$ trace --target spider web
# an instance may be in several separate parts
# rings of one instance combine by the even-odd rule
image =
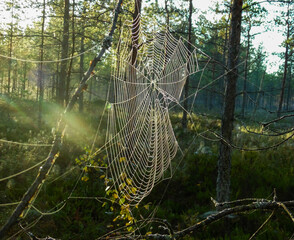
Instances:
[[[111,94],[108,100],[108,123],[106,144],[98,151],[106,149],[109,161],[108,176],[112,179],[113,187],[121,191],[128,200],[135,204],[149,194],[155,184],[162,180],[176,154],[180,148],[177,143],[169,116],[169,111],[176,105],[181,107],[181,102],[185,100],[181,96],[187,77],[197,72],[203,73],[210,58],[194,46],[186,42],[183,38],[176,39],[168,27],[143,22],[139,16],[134,22],[127,22],[123,28],[116,52],[116,58],[113,64]],[[33,221],[26,219],[21,222],[32,221],[21,232],[33,227],[44,216],[53,215],[62,210],[70,199],[92,199],[99,200],[98,197],[83,197],[72,195],[75,191],[83,173],[81,173],[68,197],[64,197],[64,199],[49,210],[40,211],[38,203],[32,203],[32,207],[40,216]],[[224,76],[211,79],[203,86],[199,83],[195,91],[187,98],[194,97],[191,106],[193,106],[198,93],[215,83]],[[0,139],[3,144],[37,147],[51,146],[50,144],[28,143],[14,142]],[[40,165],[42,161],[33,166],[10,176],[2,178],[0,182],[25,173]],[[76,167],[66,171],[47,184],[50,184],[72,172]],[[20,202],[0,203],[0,207],[14,206]],[[257,108],[262,108],[256,100],[249,98]],[[261,86],[257,86],[247,79],[254,89],[261,90]],[[133,58],[133,49],[137,49],[136,59]],[[189,148],[195,147],[194,137]],[[274,94],[264,93],[273,98]],[[252,118],[257,114],[253,111]],[[264,108],[265,113],[270,111]],[[154,216],[155,211],[150,216]],[[245,63],[241,62],[239,66]],[[269,118],[270,114],[265,116]],[[132,34],[137,30],[136,34]],[[21,61],[23,59],[15,59]]]
[[[178,150],[178,145],[169,116],[169,106],[173,103],[179,104],[185,83],[189,75],[205,70],[199,62],[208,62],[208,56],[181,38],[177,39],[173,36],[168,27],[152,27],[143,21],[139,15],[133,22],[126,22],[123,28],[116,52],[116,59],[113,65],[111,81],[112,81],[111,91],[114,99],[108,103],[108,126],[105,145],[109,163],[108,176],[113,182],[114,187],[132,204],[136,204],[149,194],[154,186],[165,177],[165,172],[169,167]]]

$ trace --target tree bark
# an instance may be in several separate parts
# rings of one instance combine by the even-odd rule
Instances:
[[[71,21],[72,29],[72,46],[71,57],[68,70],[67,73],[66,83],[66,87],[65,100],[66,104],[68,104],[70,92],[70,84],[71,74],[73,62],[73,58],[75,50],[75,0],[73,0],[72,3],[72,23]]]
[[[184,88],[184,94],[183,111],[182,126],[185,130],[187,128],[188,122],[187,116],[188,106],[189,88],[189,76],[188,76],[185,83]],[[188,48],[189,52],[191,53],[191,49],[192,33],[192,21],[193,7],[192,0],[189,0],[189,12],[188,25],[189,23],[188,32],[188,43],[189,41]]]
[[[166,22],[167,28],[169,28],[170,16],[169,15],[168,4],[168,0],[165,0],[165,6],[166,18]]]
[[[18,78],[17,74],[18,72],[17,70],[18,66],[16,62],[13,68],[13,81],[12,88],[12,92],[16,94],[14,95],[17,95],[16,91],[17,87],[17,76]]]
[[[223,76],[224,76],[219,82],[219,92],[224,92],[225,78],[227,70],[226,71],[227,64],[228,40],[228,31],[229,27],[228,24],[230,16],[229,15],[227,20],[226,18],[225,35],[225,36],[223,48],[223,55],[222,62],[225,67],[223,69]],[[223,95],[220,95],[220,107],[221,111],[222,111],[224,103],[224,99]]]
[[[288,63],[288,57],[289,57],[288,53],[289,49],[289,45],[288,41],[290,36],[290,24],[289,20],[290,10],[290,2],[288,3],[287,18],[286,22],[287,28],[287,34],[286,43],[285,56],[284,61],[285,59],[284,68],[282,83],[281,90],[279,102],[277,113],[278,118],[279,117],[281,116],[281,112],[283,107],[284,97],[285,87],[287,75]]]
[[[132,54],[131,65],[134,66],[136,65],[137,54],[138,48],[138,43],[139,39],[137,37],[136,39],[136,34],[137,34],[140,28],[140,20],[138,24],[139,25],[135,25],[135,22],[141,11],[141,1],[143,0],[135,0],[135,8],[133,16],[133,23],[132,32],[132,36],[135,40],[132,45]]]
[[[4,81],[4,71],[2,71],[1,78],[1,82],[0,93],[3,94],[4,92],[4,87],[3,89]]]
[[[112,25],[108,35],[104,39],[101,51],[97,55],[92,61],[90,66],[80,83],[74,94],[71,98],[63,114],[62,114],[58,124],[56,128],[56,133],[54,139],[53,145],[49,153],[43,166],[39,170],[39,172],[35,180],[27,191],[22,198],[22,199],[4,226],[0,230],[0,239],[4,238],[7,232],[17,221],[21,215],[25,210],[30,208],[36,194],[40,189],[42,185],[49,173],[57,158],[62,146],[62,142],[65,130],[66,123],[65,120],[65,115],[70,112],[73,108],[80,94],[83,90],[94,69],[97,64],[103,56],[106,50],[110,47],[112,42],[112,38],[116,25],[121,6],[123,0],[119,0],[116,7]]]
[[[259,89],[257,94],[256,101],[254,108],[254,110],[252,114],[252,118],[255,117],[255,114],[258,106],[262,106],[263,108],[263,106],[260,100],[260,93],[263,92],[263,90],[262,92],[264,77],[265,79],[266,70],[264,70],[262,77],[260,81]]]
[[[22,65],[24,65],[23,70],[23,78],[22,87],[21,94],[21,98],[24,98],[25,96],[26,87],[26,83],[27,79],[26,80],[27,76],[27,62],[26,62]]]
[[[68,53],[69,33],[69,0],[64,0],[64,7],[63,26],[63,36],[62,45],[61,59],[65,59],[68,57]],[[63,107],[64,103],[65,97],[65,92],[67,69],[67,61],[63,60],[61,63],[60,73],[59,86],[59,97],[58,101]]]
[[[13,20],[11,22],[10,30],[9,43],[9,52],[8,73],[8,80],[7,91],[8,95],[10,94],[11,80],[11,75],[12,61],[11,57],[12,57],[13,39]],[[13,15],[13,11],[14,13],[13,8],[15,6],[12,6],[12,17],[11,19],[13,19],[14,16]]]
[[[290,109],[290,101],[292,97],[291,95],[292,93],[291,89],[292,75],[292,62],[290,62],[289,73],[288,87],[287,96],[287,100],[286,107],[288,112]],[[291,56],[291,53],[290,54]],[[293,53],[292,54],[293,56]]]
[[[85,49],[84,42],[85,37],[84,34],[85,33],[84,28],[84,20],[82,17],[81,30],[81,36],[80,45],[81,43],[80,53],[84,53]],[[81,54],[80,57],[80,79],[82,79],[84,74],[84,54]],[[84,108],[84,95],[82,91],[79,97],[79,112],[82,113]],[[84,5],[82,14],[83,16],[86,12],[86,8]]]
[[[89,84],[89,90],[88,91],[89,95],[88,100],[90,104],[92,100],[93,86],[93,79],[92,79]]]
[[[242,107],[241,114],[243,118],[245,117],[245,113],[247,100],[247,87],[248,69],[249,56],[250,44],[250,36],[251,24],[249,21],[249,24],[247,34],[247,45],[245,61],[244,70],[243,88],[243,92]]]
[[[217,201],[220,202],[228,201],[230,196],[230,185],[231,163],[231,147],[226,143],[228,142],[230,143],[232,139],[232,135],[234,118],[235,107],[236,89],[236,85],[238,77],[237,71],[237,67],[239,55],[240,44],[241,26],[241,22],[242,8],[243,0],[233,0],[232,7],[229,46],[230,46],[228,56],[228,70],[226,82],[226,86],[224,102],[224,107],[222,120],[221,131],[222,139],[220,143],[220,149],[218,161],[218,171],[216,193],[217,191]]]
[[[50,79],[52,79],[51,92],[51,99],[53,100],[55,95],[56,81],[56,74],[57,73],[53,74],[52,78]]]
[[[59,98],[60,93],[59,89],[60,83],[60,64],[58,61],[56,64],[55,84],[55,96],[56,102],[59,102],[60,96]],[[60,55],[61,47],[61,46],[58,42],[58,51],[57,58],[59,59],[61,57]]]
[[[42,116],[42,109],[44,94],[44,89],[43,68],[44,50],[44,36],[45,18],[45,14],[46,0],[43,0],[43,9],[42,18],[41,37],[40,56],[40,61],[38,74],[38,78],[39,96],[39,100],[38,119],[38,125],[39,129],[41,128]]]
[[[139,43],[139,37],[136,35],[139,34],[140,28],[140,21],[141,6],[142,0],[135,0],[135,8],[133,16],[132,31],[132,53],[131,60],[129,68],[129,74],[130,78],[128,81],[135,83],[137,80],[137,75],[136,68],[138,51]],[[136,84],[130,84],[129,89],[131,98],[129,103],[130,105],[128,109],[128,115],[130,120],[129,125],[129,129],[133,129],[135,126],[135,121],[136,117],[134,116],[136,113],[135,108],[136,110],[136,98],[132,98],[137,95],[136,94]],[[128,139],[127,145],[128,151],[127,150],[128,157],[129,159],[133,155],[132,150],[132,137],[131,135]]]

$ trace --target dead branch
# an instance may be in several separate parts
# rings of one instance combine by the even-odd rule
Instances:
[[[256,132],[249,129],[244,121],[243,121],[239,119],[238,119],[242,124],[242,125],[248,133],[260,136],[275,137],[281,136],[285,135],[294,131],[294,127],[291,128],[283,131],[281,132],[275,131],[271,129],[269,129],[269,130],[274,133],[273,134],[269,133],[265,133],[265,130],[264,130],[260,133],[261,132]],[[265,128],[263,124],[264,123],[257,123],[260,124]]]
[[[290,217],[293,222],[292,216],[293,217],[288,208],[294,207],[294,200],[290,201],[281,202],[273,201],[264,201],[264,199],[260,199],[259,201],[256,201],[249,204],[226,208],[221,211],[216,213],[209,216],[203,220],[187,228],[180,231],[176,232],[172,235],[155,234],[151,234],[147,236],[141,237],[145,239],[169,240],[177,239],[183,237],[183,236],[192,234],[206,226],[223,218],[232,214],[242,213],[254,210],[270,210],[275,211],[273,210],[281,209],[285,211]]]
[[[289,136],[285,138],[279,142],[270,146],[266,147],[258,148],[245,148],[237,146],[229,142],[225,139],[219,134],[213,131],[209,130],[208,131],[215,135],[218,139],[222,141],[230,147],[234,149],[236,149],[242,151],[263,151],[276,148],[282,145],[286,142],[293,138],[294,136],[294,132]]]
[[[194,234],[200,231],[205,227],[230,215],[235,214],[242,214],[247,212],[251,212],[255,210],[266,211],[272,211],[270,215],[267,218],[256,231],[252,234],[250,239],[253,239],[260,231],[270,220],[272,217],[279,209],[284,211],[290,218],[294,222],[293,215],[288,208],[294,208],[294,200],[288,201],[278,202],[277,199],[276,191],[274,188],[273,195],[273,199],[271,200],[267,199],[251,198],[240,199],[228,202],[218,202],[212,198],[211,199],[215,207],[222,206],[227,206],[224,209],[208,216],[203,220],[189,227],[179,231],[175,232],[170,224],[165,220],[154,218],[148,220],[148,222],[159,223],[164,225],[164,229],[169,233],[167,234],[160,234],[158,233],[142,235],[133,235],[129,232],[123,234],[124,227],[119,228],[117,232],[113,231],[109,234],[103,236],[98,239],[114,239],[118,240],[137,239],[167,240],[172,240],[179,239],[185,236],[189,235]],[[245,205],[246,202],[251,202]],[[235,205],[232,207],[230,206]]]
[[[273,123],[278,122],[286,118],[293,117],[294,117],[294,114],[289,114],[291,115],[284,115],[278,118],[268,122],[262,123],[263,127],[265,127]]]
[[[273,210],[271,214],[269,216],[263,223],[254,233],[254,235],[253,233],[249,239],[250,240],[254,239],[263,227],[267,224],[274,214],[275,212],[275,210]]]

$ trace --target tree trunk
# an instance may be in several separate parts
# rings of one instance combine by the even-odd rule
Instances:
[[[92,96],[93,88],[93,79],[94,81],[93,77],[90,81],[89,86],[89,99],[88,97],[89,104],[92,100]]]
[[[59,102],[60,96],[59,98],[60,94],[59,88],[60,84],[60,64],[58,61],[56,64],[55,84],[55,91],[56,101]],[[58,52],[57,56],[58,60],[61,56],[60,55],[61,48],[61,45],[59,44],[58,48]]]
[[[166,22],[167,28],[169,28],[169,24],[170,20],[169,22],[170,19],[168,7],[168,0],[165,0],[165,4],[166,18]]]
[[[134,42],[133,40],[132,50],[132,54],[131,65],[134,66],[136,65],[137,54],[138,48],[138,43],[139,39],[135,37],[138,32],[140,28],[140,19],[137,25],[135,25],[136,20],[139,15],[141,11],[141,0],[135,0],[135,10],[133,16],[133,20],[132,35],[135,40]],[[132,67],[131,69],[133,69]]]
[[[39,129],[41,128],[42,118],[42,109],[44,94],[44,89],[43,68],[44,50],[44,34],[45,18],[45,14],[46,0],[43,0],[43,4],[42,21],[41,37],[40,56],[40,61],[38,74],[39,100],[38,119],[38,125]]]
[[[72,46],[71,57],[67,74],[66,85],[66,91],[65,100],[66,104],[68,104],[70,92],[70,80],[72,68],[73,62],[73,58],[75,50],[75,0],[73,0],[72,3]]]
[[[64,7],[63,26],[63,35],[62,46],[61,59],[66,59],[68,56],[68,51],[69,31],[69,0],[64,0]],[[59,87],[59,97],[58,101],[62,106],[64,105],[65,95],[65,86],[67,71],[67,61],[62,61],[61,64],[60,72]]]
[[[13,41],[13,22],[12,20],[10,30],[9,43],[9,52],[8,73],[8,80],[7,91],[8,95],[10,94],[11,80],[11,73],[12,65],[12,61],[11,56],[12,58]],[[13,17],[13,5],[12,7],[12,18],[13,20],[14,15]]]
[[[249,21],[249,25],[247,33],[247,45],[245,61],[244,70],[243,88],[243,94],[242,105],[241,114],[243,118],[245,117],[245,113],[247,100],[247,87],[248,69],[249,56],[250,44],[250,36],[251,24]]]
[[[214,94],[214,88],[212,85],[211,88],[209,91],[209,110],[212,110],[214,102],[215,97]],[[216,64],[217,63],[213,62],[212,67],[212,80],[214,80],[216,75]],[[216,56],[214,56],[214,59],[216,59]]]
[[[85,52],[84,43],[84,38],[85,40],[84,33],[84,20],[82,16],[81,33],[81,39],[80,43],[81,45],[80,54],[81,52],[80,59],[80,78],[81,80],[84,74],[84,54],[81,54]],[[84,103],[83,105],[84,98],[84,94],[82,91],[79,97],[79,112],[82,113],[84,108]],[[83,17],[86,12],[86,8],[84,5],[82,15],[83,15]]]
[[[226,66],[227,66],[227,58],[228,40],[228,22],[230,17],[228,17],[228,19],[226,19],[225,37],[224,41],[223,50],[223,55],[222,62],[224,66]],[[226,71],[226,68],[224,67],[223,70],[223,75],[224,77],[220,79],[219,84],[219,92],[222,93],[224,92],[224,87]],[[224,102],[224,98],[223,95],[220,95],[219,108],[222,112]]]
[[[256,117],[255,116],[256,111],[258,106],[262,106],[262,104],[260,100],[260,94],[262,90],[264,78],[266,73],[266,71],[264,71],[261,79],[260,82],[259,88],[257,94],[256,101],[254,106],[254,110],[252,114],[252,118]]]
[[[26,88],[28,92],[29,92],[31,85],[30,87],[30,82],[28,78],[27,83],[27,87]],[[27,99],[29,99],[30,94],[27,94]]]
[[[237,67],[239,55],[240,44],[241,26],[241,22],[242,8],[243,0],[233,0],[232,7],[229,45],[230,46],[228,56],[228,68],[229,70],[227,75],[226,84],[224,103],[224,107],[222,120],[221,131],[222,138],[220,142],[220,149],[218,161],[218,167],[217,186],[216,190],[217,194],[217,201],[220,202],[228,201],[230,196],[230,185],[231,163],[231,148],[229,144],[232,139],[232,135],[234,116],[235,109],[236,87],[237,80],[238,78]]]
[[[289,73],[288,87],[287,96],[287,103],[286,103],[287,105],[286,106],[288,112],[291,108],[289,105],[290,105],[292,92],[291,86],[292,78],[292,62],[290,62]],[[290,53],[290,55],[293,55],[293,53]]]
[[[139,16],[141,12],[141,0],[135,0],[135,10],[133,16],[132,37],[135,41],[132,41],[132,49],[131,64],[129,68],[131,79],[130,77],[129,81],[135,83],[137,80],[137,76],[136,67],[138,50],[139,40],[137,34],[139,34],[140,28],[140,19],[137,18],[141,16]],[[135,124],[134,120],[137,118],[131,116],[134,116],[136,107],[136,98],[134,98],[130,100],[130,106],[128,112],[130,119],[131,117],[130,125],[130,129],[132,129]],[[132,97],[136,95],[136,85],[134,84],[129,85],[130,91],[130,96],[133,96]],[[131,137],[128,139],[132,139]]]
[[[288,63],[288,55],[289,45],[288,41],[290,36],[290,25],[289,21],[290,7],[290,2],[288,3],[287,18],[286,22],[287,28],[287,34],[286,43],[285,56],[284,60],[285,60],[284,66],[284,70],[282,82],[280,97],[279,102],[278,108],[277,115],[279,118],[281,116],[281,112],[283,107],[284,97],[285,87],[287,75]]]
[[[0,90],[1,92],[0,93],[3,94],[4,94],[5,90],[4,89],[4,71],[2,71],[1,78],[1,86]]]
[[[189,87],[189,76],[188,76],[185,83],[184,88],[184,94],[183,111],[182,126],[185,130],[187,128],[188,122],[187,117],[188,105]],[[188,22],[189,26],[188,31],[188,43],[189,41],[188,48],[189,52],[191,52],[192,31],[192,19],[193,7],[192,0],[189,0],[189,15]]]
[[[56,74],[53,74],[52,79],[51,94],[51,99],[53,100],[55,95],[56,81]]]
[[[21,98],[24,98],[25,96],[26,87],[26,83],[27,79],[26,80],[27,76],[26,77],[27,73],[27,62],[24,63],[23,72],[23,78],[22,87],[21,94]]]
[[[13,81],[12,88],[12,92],[15,93],[17,88],[17,63],[16,63],[13,69]]]

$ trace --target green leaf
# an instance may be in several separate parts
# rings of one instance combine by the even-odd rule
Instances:
[[[115,192],[112,196],[116,199],[118,198],[118,196]]]
[[[88,182],[89,178],[88,176],[83,176],[81,179],[81,180],[86,182],[87,180]]]
[[[137,190],[135,187],[132,187],[131,189],[131,193],[136,194]]]
[[[132,232],[133,230],[133,226],[132,228],[131,226],[127,228],[128,233],[129,232]]]
[[[119,191],[120,191],[125,188],[126,184],[125,183],[121,183],[119,186]]]
[[[106,109],[109,110],[113,109],[112,108],[112,104],[111,103],[107,103],[106,105]]]
[[[111,195],[109,194],[113,191],[109,190],[105,192],[107,193],[105,194],[109,195]]]
[[[125,198],[121,198],[119,201],[119,204],[122,205],[124,204],[125,200]]]
[[[132,185],[132,179],[128,178],[127,177],[126,181],[128,185]]]

